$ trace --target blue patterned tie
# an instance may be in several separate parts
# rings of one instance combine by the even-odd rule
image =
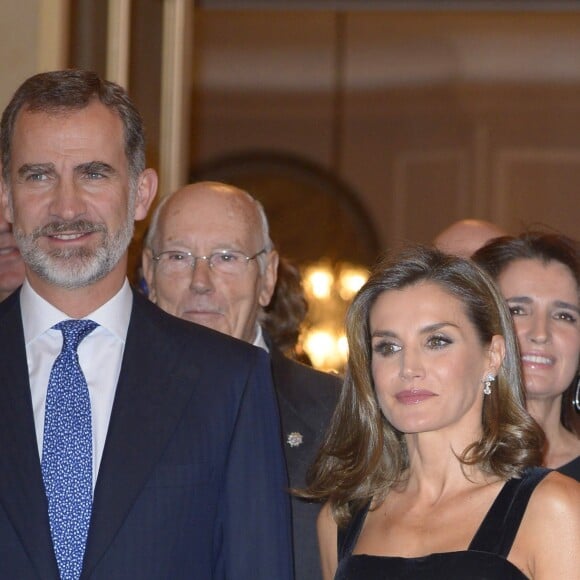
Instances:
[[[76,580],[80,577],[92,506],[92,435],[90,399],[86,380],[78,361],[77,348],[80,342],[99,325],[90,320],[68,320],[56,324],[53,328],[61,330],[63,335],[63,344],[61,352],[55,361],[51,371],[46,400],[42,460],[42,472],[48,503],[50,525],[55,554],[62,580]]]

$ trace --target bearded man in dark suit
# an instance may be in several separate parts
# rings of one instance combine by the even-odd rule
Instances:
[[[59,71],[32,76],[18,89],[2,116],[0,149],[2,158],[1,203],[25,261],[26,279],[21,289],[0,304],[0,574],[3,578],[63,580],[90,579],[291,579],[292,569],[289,503],[285,491],[287,480],[267,357],[259,349],[168,315],[131,290],[126,280],[127,252],[135,220],[144,219],[157,189],[156,173],[145,167],[143,126],[139,114],[122,88],[86,71]]]
[[[199,182],[185,187],[164,198],[154,212],[143,252],[143,266],[150,299],[167,312],[184,319],[204,325],[270,351],[273,377],[281,417],[284,448],[291,487],[304,487],[307,467],[313,460],[320,441],[334,408],[339,391],[339,379],[335,376],[320,372],[285,357],[275,345],[259,323],[261,311],[269,304],[276,286],[279,257],[269,236],[268,222],[262,206],[246,192],[232,186],[215,182]],[[292,502],[295,577],[299,580],[319,580],[321,575],[315,522],[320,506],[293,497]]]

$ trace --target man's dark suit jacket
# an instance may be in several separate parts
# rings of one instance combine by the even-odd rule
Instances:
[[[257,348],[166,314],[139,295],[135,295],[119,381],[94,495],[93,512],[87,543],[82,578],[97,580],[241,579],[288,580],[292,576],[289,503],[284,490],[287,485],[277,412],[267,356]],[[51,539],[32,409],[18,291],[0,305],[0,578],[55,580],[59,577]]]
[[[265,337],[272,358],[272,373],[280,410],[285,457],[291,486],[295,488],[304,488],[307,469],[314,459],[323,435],[333,413],[340,390],[341,381],[338,376],[321,372],[287,358],[280,350],[273,346],[269,337]],[[321,505],[293,497],[291,501],[293,526],[294,558],[296,580],[318,580],[322,577],[316,529],[316,521]]]

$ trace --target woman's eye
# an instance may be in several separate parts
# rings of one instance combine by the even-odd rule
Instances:
[[[382,341],[374,345],[373,350],[376,354],[383,356],[388,356],[400,351],[401,350],[400,346],[391,342]]]
[[[510,314],[513,316],[519,316],[525,314],[524,310],[521,306],[517,305],[514,305],[509,307]]]
[[[453,342],[447,337],[440,335],[436,335],[428,338],[427,341],[427,347],[435,349],[443,348],[447,346]]]
[[[565,312],[557,312],[554,316],[557,320],[561,320],[572,323],[576,323],[577,319],[577,317],[573,314],[569,312],[563,311]]]

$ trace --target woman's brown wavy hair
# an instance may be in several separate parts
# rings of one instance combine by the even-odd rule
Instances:
[[[575,280],[578,291],[580,294],[580,246],[578,242],[564,235],[532,230],[516,236],[504,236],[496,238],[478,250],[473,256],[473,260],[486,270],[496,281],[509,265],[518,260],[536,260],[545,265],[551,262],[559,263],[566,267]],[[560,418],[562,425],[568,430],[580,437],[580,416],[574,407],[573,399],[580,379],[580,368],[577,375],[563,393]]]
[[[337,523],[343,526],[361,506],[372,500],[381,502],[391,486],[404,479],[408,458],[404,435],[392,426],[381,412],[374,387],[371,369],[371,338],[369,326],[369,313],[381,293],[423,283],[434,283],[461,302],[483,345],[489,345],[494,334],[505,338],[506,353],[490,395],[485,397],[482,415],[483,434],[460,454],[459,459],[466,465],[477,465],[485,472],[506,479],[520,475],[526,467],[540,464],[543,433],[526,411],[517,343],[510,314],[494,283],[485,272],[469,260],[447,255],[431,248],[412,247],[393,257],[383,259],[373,271],[370,278],[357,294],[347,314],[346,324],[349,349],[348,369],[336,410],[318,455],[308,474],[308,487],[302,495],[311,499],[329,500]]]

